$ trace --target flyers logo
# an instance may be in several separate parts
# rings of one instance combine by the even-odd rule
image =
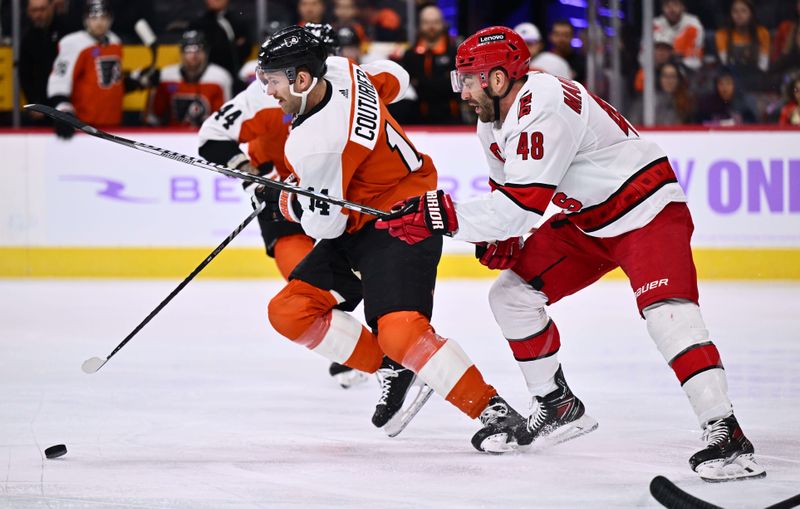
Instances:
[[[122,74],[120,61],[118,56],[106,56],[102,57],[97,57],[95,61],[98,84],[103,89],[111,88],[122,79]]]
[[[532,104],[532,92],[529,91],[521,97],[518,106],[518,120],[531,113],[531,109]]]

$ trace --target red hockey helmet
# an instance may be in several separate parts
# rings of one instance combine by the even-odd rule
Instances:
[[[463,78],[467,75],[474,75],[479,78],[482,89],[488,87],[489,74],[492,70],[502,68],[511,80],[516,80],[526,75],[529,71],[530,51],[521,36],[511,29],[503,26],[494,26],[480,30],[468,38],[458,47],[456,55],[456,70],[451,72],[451,80],[454,92],[459,93],[463,87]]]

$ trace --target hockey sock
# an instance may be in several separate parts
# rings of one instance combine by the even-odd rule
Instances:
[[[378,319],[378,340],[383,349],[391,358],[400,359],[400,363],[413,371],[436,392],[472,418],[477,418],[493,396],[496,395],[496,390],[485,382],[481,374],[457,342],[441,337],[435,333],[426,317],[416,312],[401,311],[385,315]]]
[[[716,346],[711,342],[698,306],[693,302],[673,300],[658,303],[645,309],[643,313],[647,321],[648,331],[662,355],[672,368],[691,404],[701,426],[707,422],[727,416],[732,412],[732,406],[727,394],[727,382],[724,369]]]
[[[296,265],[310,252],[314,245],[314,240],[303,234],[292,234],[277,239],[274,248],[274,256],[277,267],[284,279],[288,280],[289,275]]]
[[[332,309],[338,302],[333,293],[318,288],[299,280],[292,280],[272,300],[269,305],[269,319],[276,331],[295,342],[302,345],[331,360],[365,372],[373,372],[377,370],[383,358],[383,353],[378,344],[376,337],[357,320],[343,311]]]
[[[511,271],[503,271],[492,286],[489,295],[489,300],[494,316],[518,363],[525,379],[528,389],[533,396],[544,396],[557,388],[554,378],[559,366],[559,362],[557,353],[560,347],[560,335],[555,325],[549,318],[544,307],[548,300],[545,294],[536,290],[519,276]]]

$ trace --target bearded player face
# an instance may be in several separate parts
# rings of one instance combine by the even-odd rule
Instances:
[[[301,103],[301,99],[292,95],[290,91],[290,83],[284,71],[264,71],[258,70],[257,75],[260,82],[264,85],[266,93],[278,100],[280,107],[285,114],[295,114],[299,112]]]
[[[482,88],[480,84],[480,80],[474,75],[467,74],[462,76],[461,85],[461,99],[468,103],[475,111],[480,121],[485,122],[491,122],[495,118],[493,101],[491,99]]]

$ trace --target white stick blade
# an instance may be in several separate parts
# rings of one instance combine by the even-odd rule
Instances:
[[[93,357],[86,360],[82,365],[82,369],[85,373],[90,374],[97,372],[107,361],[107,359],[102,359],[97,357]]]
[[[157,38],[155,34],[149,24],[145,19],[140,19],[134,24],[134,29],[137,34],[144,44],[145,46],[150,47],[156,42]]]

